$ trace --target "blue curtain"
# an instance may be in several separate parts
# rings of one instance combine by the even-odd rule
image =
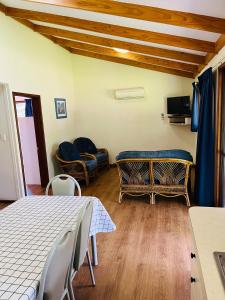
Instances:
[[[192,107],[192,111],[191,126],[191,130],[192,132],[196,132],[198,131],[199,115],[199,89],[198,84],[194,83],[192,83],[193,87],[193,92]]]
[[[25,99],[25,117],[32,117],[33,115],[32,100],[33,99]]]
[[[214,108],[213,85],[213,79],[212,68],[208,68],[198,79],[199,80],[200,102],[199,120],[198,131],[197,149],[196,162],[196,186],[195,192],[196,200],[200,206],[214,206],[214,129]]]

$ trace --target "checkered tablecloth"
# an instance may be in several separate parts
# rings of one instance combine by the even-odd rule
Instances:
[[[94,197],[92,198],[94,202],[92,219],[90,231],[90,236],[95,235],[98,233],[103,232],[111,232],[115,230],[116,228],[115,224],[112,222],[111,218],[105,208],[102,204],[100,200],[97,198]]]
[[[109,232],[115,230],[115,226],[101,202],[95,197],[36,196],[35,196],[29,196],[21,199],[4,209],[0,213],[0,299],[4,300],[8,299],[13,300],[30,300],[36,299],[36,294],[42,270],[49,252],[58,233],[64,229],[69,227],[76,228],[78,225],[78,217],[80,212],[83,208],[90,200],[94,202],[94,207],[90,235],[93,235],[99,232]]]

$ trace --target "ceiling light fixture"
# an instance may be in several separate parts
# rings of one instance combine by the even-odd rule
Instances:
[[[130,52],[128,50],[124,49],[117,48],[113,48],[114,50],[120,53],[125,53],[123,54]]]

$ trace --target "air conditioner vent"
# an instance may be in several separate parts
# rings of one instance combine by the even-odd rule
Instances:
[[[115,90],[115,99],[119,100],[134,99],[144,98],[145,96],[145,91],[143,87],[135,87],[137,88],[120,89]]]

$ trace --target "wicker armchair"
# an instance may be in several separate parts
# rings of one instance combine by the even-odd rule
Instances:
[[[189,173],[189,169],[192,164],[192,157],[188,152],[181,150],[167,150],[163,151],[133,151],[121,152],[117,157],[117,163],[120,179],[120,186],[119,203],[121,203],[124,194],[135,195],[149,195],[151,204],[155,204],[155,195],[159,194],[164,196],[171,197],[183,195],[186,200],[187,206],[190,206],[187,184],[188,184]],[[179,156],[185,159],[177,158]],[[171,156],[171,158],[166,156]]]
[[[92,157],[91,155],[87,154],[85,154],[79,155],[79,159],[71,160],[65,160],[60,152],[59,148],[56,153],[56,160],[61,172],[69,175],[73,177],[78,180],[85,180],[86,186],[87,184],[88,187],[90,178],[95,177],[97,173],[97,160]],[[66,142],[68,146],[71,143],[67,142]],[[60,146],[64,144],[63,142]]]
[[[106,167],[109,168],[109,157],[107,149],[103,148],[96,148],[95,144],[88,138],[82,137],[80,137],[74,140],[74,144],[77,148],[79,151],[81,155],[89,155],[92,159],[96,159],[97,160],[98,168],[99,169]]]

